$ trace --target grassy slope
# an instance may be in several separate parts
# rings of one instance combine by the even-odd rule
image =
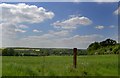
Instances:
[[[73,57],[69,56],[50,56],[43,58],[45,57],[3,57],[3,76],[35,76],[67,76],[81,76],[85,75],[102,76],[113,76],[118,75],[118,56],[116,55],[97,55],[93,56],[80,56],[76,59],[78,59],[78,64],[77,69],[74,69],[72,66],[73,61],[72,60]]]

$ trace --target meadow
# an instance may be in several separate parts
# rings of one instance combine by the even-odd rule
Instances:
[[[118,76],[118,55],[87,55],[85,56],[78,56],[77,59],[77,68],[73,68],[73,56],[2,56],[2,75],[5,76]]]

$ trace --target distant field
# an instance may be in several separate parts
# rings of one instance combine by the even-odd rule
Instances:
[[[77,68],[75,70],[72,66],[73,62],[72,56],[44,56],[34,57],[26,56],[20,57],[22,56],[17,57],[13,56],[4,56],[2,57],[3,63],[2,61],[3,68],[2,72],[3,76],[86,76],[117,76],[118,74],[118,55],[95,55],[93,56],[78,56]]]

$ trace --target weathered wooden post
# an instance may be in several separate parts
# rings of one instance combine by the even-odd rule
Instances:
[[[73,59],[73,65],[75,69],[77,66],[76,67],[77,63],[77,48],[74,48],[73,50],[74,54]]]

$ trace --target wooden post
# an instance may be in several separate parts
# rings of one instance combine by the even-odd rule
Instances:
[[[76,67],[77,63],[77,48],[74,48],[73,50],[74,54],[73,59],[73,65],[75,69],[77,66]]]

